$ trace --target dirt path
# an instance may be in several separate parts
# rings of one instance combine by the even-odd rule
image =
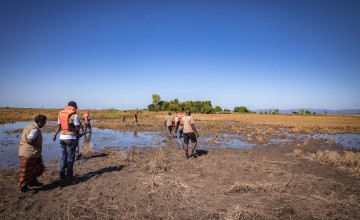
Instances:
[[[158,149],[135,149],[125,153],[103,152],[85,160],[78,160],[74,167],[76,176],[74,185],[64,186],[58,181],[58,167],[48,168],[43,176],[38,179],[46,184],[32,194],[20,197],[17,188],[18,170],[4,170],[0,172],[0,199],[0,219],[163,219],[360,219],[360,183],[358,174],[345,169],[330,165],[324,165],[318,162],[294,157],[294,146],[281,147],[271,146],[264,148],[242,149],[215,149],[199,151],[199,157],[186,160],[182,150],[169,143],[167,147]],[[312,151],[321,148],[321,144],[301,148],[305,150]]]

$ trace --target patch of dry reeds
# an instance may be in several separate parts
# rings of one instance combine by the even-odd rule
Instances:
[[[146,173],[153,174],[157,174],[169,171],[173,170],[172,169],[172,167],[169,162],[165,155],[164,150],[164,148],[159,148],[156,150],[156,154],[155,157],[150,160],[150,161],[146,166]]]
[[[244,208],[237,205],[237,206],[230,209],[223,215],[223,219],[226,220],[230,220],[251,219],[266,219],[265,217],[256,210],[248,208]]]
[[[293,153],[291,154],[295,157],[300,158],[310,159],[313,160],[318,161],[325,164],[330,164],[336,166],[340,166],[348,168],[355,171],[360,172],[360,152],[346,151],[339,153],[341,152],[326,150],[319,150],[315,153],[303,153],[302,150],[298,149],[294,149]]]
[[[90,157],[94,155],[94,153],[93,146],[94,146],[92,142],[84,142],[82,146],[81,147],[81,153],[83,157]]]

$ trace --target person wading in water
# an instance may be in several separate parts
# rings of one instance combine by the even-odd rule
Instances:
[[[189,159],[188,153],[188,151],[189,139],[192,143],[192,152],[191,156],[192,156],[196,157],[195,152],[197,144],[197,139],[199,136],[199,135],[195,127],[194,120],[192,116],[191,115],[191,111],[189,110],[186,111],[186,116],[183,117],[182,120],[181,120],[184,127],[183,130],[183,135],[185,147],[184,146],[186,160],[188,157]]]

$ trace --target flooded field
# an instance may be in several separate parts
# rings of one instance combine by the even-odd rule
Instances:
[[[336,144],[344,148],[351,149],[360,149],[360,134],[295,134],[280,132],[283,134],[274,134],[269,138],[259,143],[259,140],[248,134],[226,134],[206,135],[199,138],[199,148],[203,149],[220,148],[249,148],[257,146],[277,145],[279,146],[316,140],[329,143]],[[94,153],[99,153],[105,150],[125,152],[132,148],[151,148],[164,147],[166,143],[172,143],[175,147],[176,138],[168,139],[165,132],[143,131],[120,131],[109,129],[101,129],[94,127],[92,133],[89,133],[80,138],[79,144],[81,150],[83,145],[91,143],[93,147]],[[24,127],[31,122],[16,122],[14,123],[7,123],[0,126],[0,169],[12,169],[18,167],[19,163],[18,152],[18,144],[21,137],[21,132]],[[58,140],[54,142],[52,140],[52,133],[47,130],[43,134],[43,157],[45,164],[49,166],[56,165],[61,156],[61,148]],[[55,123],[49,123],[50,126]]]
[[[138,148],[151,147],[159,147],[164,146],[160,132],[142,132],[120,131],[116,131],[109,129],[103,129],[93,128],[92,133],[89,133],[81,137],[79,141],[80,149],[86,143],[91,143],[94,149],[94,153],[98,153],[103,150],[126,151],[134,147]],[[19,166],[18,150],[18,146],[21,136],[22,129],[31,122],[17,122],[15,123],[9,123],[0,125],[0,169],[11,169]],[[51,141],[54,133],[43,132],[43,159],[47,166],[52,164],[61,158],[61,150],[58,138],[55,142]]]
[[[115,110],[99,110],[89,111],[93,119],[93,132],[81,138],[80,144],[84,150],[90,142],[95,153],[76,161],[74,168],[74,182],[70,186],[59,180],[59,169],[60,147],[59,140],[52,142],[51,137],[56,129],[55,122],[59,110],[53,109],[8,109],[0,114],[0,163],[2,167],[0,171],[0,219],[7,219],[123,219],[360,219],[360,153],[359,148],[360,116],[350,115],[266,115],[244,114],[216,114],[212,115],[192,114],[199,133],[199,149],[193,157],[185,159],[183,150],[176,146],[176,139],[167,137],[166,130],[164,126],[165,112],[139,111],[139,126],[133,124],[131,118],[133,112],[129,111],[123,123],[120,112]],[[22,129],[38,114],[45,114],[49,122],[42,129],[44,137],[44,146],[43,155],[46,162],[46,170],[38,179],[45,185],[32,190],[30,194],[20,196],[17,184],[19,176],[18,153],[18,145]]]

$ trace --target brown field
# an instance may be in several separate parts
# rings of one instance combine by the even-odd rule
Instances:
[[[39,179],[46,185],[24,196],[19,194],[17,187],[18,170],[0,170],[1,199],[0,204],[0,219],[192,219],[360,219],[360,152],[344,149],[333,142],[313,139],[281,146],[273,145],[262,147],[274,134],[281,135],[287,132],[308,134],[321,133],[345,133],[360,134],[360,116],[324,115],[263,115],[223,114],[211,115],[193,114],[200,135],[215,135],[220,133],[239,134],[246,134],[249,142],[257,143],[258,147],[247,149],[212,149],[199,151],[197,158],[192,157],[186,161],[182,150],[176,147],[173,141],[166,142],[167,147],[155,149],[133,149],[127,152],[118,152],[104,151],[76,162],[74,166],[75,180],[74,185],[64,185],[58,181],[58,167],[49,167]],[[132,124],[132,112],[128,110],[125,124],[121,120],[121,112],[114,110],[90,110],[91,117],[96,120],[91,126],[119,130],[142,131],[161,131],[165,134],[163,123],[166,113],[151,113],[144,111],[139,112],[139,127]],[[38,113],[45,114],[51,121],[56,119],[58,110],[36,109],[0,109],[0,123],[32,120]],[[47,125],[43,132],[53,132],[56,127]],[[53,147],[59,145],[58,140]]]
[[[276,115],[256,114],[193,114],[193,117],[196,118],[199,129],[201,129],[202,134],[231,133],[252,133],[273,134],[274,132],[284,132],[284,130],[291,133],[326,133],[330,134],[343,133],[360,134],[360,115],[286,115],[280,114]],[[91,117],[97,121],[93,125],[102,128],[108,128],[122,130],[153,131],[159,131],[162,127],[166,112],[157,112],[139,111],[139,125],[137,128],[131,123],[133,118],[133,111],[126,111],[126,123],[120,123],[122,119],[122,111],[112,110],[89,110]],[[47,115],[48,121],[53,121],[57,120],[57,115],[60,109],[50,109],[0,108],[0,124],[19,121],[32,121],[37,114]],[[79,110],[78,115],[81,116],[86,110]]]

